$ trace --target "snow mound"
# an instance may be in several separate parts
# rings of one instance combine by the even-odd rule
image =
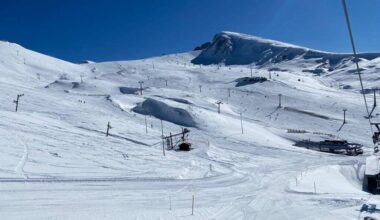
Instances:
[[[322,167],[312,170],[304,172],[296,177],[297,180],[292,180],[289,187],[292,191],[306,193],[324,193],[322,194],[329,193],[327,194],[336,193],[350,193],[365,194],[361,189],[360,171],[362,171],[361,166],[347,166],[331,165]]]
[[[170,106],[165,103],[149,98],[146,99],[146,100],[141,103],[139,103],[136,107],[132,109],[134,112],[146,115],[151,115],[157,118],[174,123],[175,124],[188,127],[196,127],[196,124],[193,118],[187,111],[183,109]]]
[[[254,63],[257,65],[263,65],[269,63],[278,63],[295,59],[295,58],[300,57],[304,59],[319,59],[320,64],[328,64],[325,68],[332,70],[343,61],[352,60],[352,54],[339,54],[324,52],[294,45],[243,34],[230,32],[222,32],[215,35],[211,44],[201,52],[199,56],[191,61],[195,64],[201,64],[206,65],[224,63],[227,65],[244,65]],[[372,60],[380,56],[380,53],[361,53],[358,57],[368,60]]]

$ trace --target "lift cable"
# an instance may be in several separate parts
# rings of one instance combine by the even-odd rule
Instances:
[[[347,8],[345,0],[342,0],[343,9],[344,9],[345,18],[348,30],[352,48],[354,57],[354,61],[356,65],[357,74],[358,74],[360,82],[361,88],[361,92],[363,96],[364,101],[368,117],[369,125],[370,123],[371,132],[373,133],[371,118],[371,116],[365,94],[364,89],[361,73],[359,66],[359,59],[357,54],[355,45],[352,32],[351,26],[350,22]]]

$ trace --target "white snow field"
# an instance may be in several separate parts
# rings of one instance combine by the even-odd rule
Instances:
[[[0,42],[0,219],[139,219],[335,219],[362,219],[368,216],[380,219],[378,211],[360,211],[363,205],[380,205],[380,198],[362,191],[362,182],[366,157],[372,154],[371,131],[368,122],[364,117],[365,111],[352,56],[345,54],[333,54],[229,32],[223,32],[216,35],[210,47],[200,51],[168,55],[140,60],[97,63],[74,64],[37,53],[10,42]],[[304,139],[321,140],[331,137],[341,138],[364,145],[364,155],[350,156],[324,153],[293,146],[295,141]],[[168,151],[163,157],[160,119],[163,120],[164,134],[179,133],[184,126],[191,130],[188,136],[193,148],[190,152]],[[379,85],[380,54],[360,54],[365,87],[369,89]],[[267,77],[268,81],[236,87],[237,82],[251,75],[251,67],[253,76]],[[343,108],[348,109],[346,125],[338,132],[343,120]],[[20,99],[17,113],[13,101],[18,94],[25,94]],[[304,130],[309,133],[287,133],[288,129]],[[223,102],[220,115],[215,104],[219,100]],[[105,135],[108,121],[112,127],[109,136]],[[278,94],[282,94],[282,107],[278,109]],[[144,81],[142,95],[139,94],[139,81]],[[373,95],[369,92],[368,101],[372,107]],[[242,113],[243,135],[241,128],[240,112]],[[192,199],[194,195],[194,209],[192,215]]]

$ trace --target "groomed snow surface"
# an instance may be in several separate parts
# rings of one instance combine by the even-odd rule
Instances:
[[[366,121],[362,97],[358,90],[353,63],[349,60],[340,60],[329,73],[330,62],[321,67],[321,59],[295,56],[288,60],[252,65],[254,77],[266,77],[266,81],[236,87],[237,80],[251,75],[250,65],[195,65],[191,62],[200,52],[183,53],[132,61],[73,64],[30,51],[15,44],[0,41],[0,139],[0,219],[140,219],[343,219],[362,219],[367,216],[380,219],[379,213],[360,211],[363,205],[380,205],[380,198],[361,191],[361,183],[365,170],[365,160],[372,150],[370,127]],[[293,146],[294,141],[304,139],[323,140],[331,135],[365,145],[363,156],[351,157],[313,151]],[[189,139],[194,149],[189,152],[169,151],[163,157],[161,135],[161,119],[163,123],[164,135],[179,133],[184,126],[190,129]],[[367,60],[363,59],[360,64],[364,69],[365,85],[377,85],[376,69],[380,68],[380,59]],[[285,48],[303,50],[307,49],[265,40],[265,47]],[[347,108],[347,123],[340,132],[336,131],[342,125],[343,108]],[[22,94],[17,113],[13,101],[18,94]],[[297,134],[287,133],[288,129],[304,130],[310,132]],[[313,74],[307,70],[323,69],[326,74]],[[243,35],[244,42],[254,39],[256,47],[260,40]],[[282,94],[282,107],[278,109],[278,94]],[[106,137],[107,122],[111,125],[110,136]],[[217,111],[217,101],[222,101],[220,115]],[[141,96],[138,81],[144,81]],[[235,40],[238,34],[226,32],[223,36],[230,34]],[[192,215],[192,199],[194,195],[194,211]],[[343,89],[343,85],[350,85],[350,89]]]

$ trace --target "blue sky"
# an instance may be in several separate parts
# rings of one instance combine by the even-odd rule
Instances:
[[[164,54],[187,51],[202,43],[211,40],[215,33],[225,30],[245,33],[317,49],[339,52],[350,52],[350,46],[342,10],[341,0],[200,0],[76,0],[0,0],[0,39],[18,43],[30,49],[63,59],[75,62],[86,59],[98,61],[135,59]],[[355,38],[359,51],[380,51],[380,0],[347,0]]]

